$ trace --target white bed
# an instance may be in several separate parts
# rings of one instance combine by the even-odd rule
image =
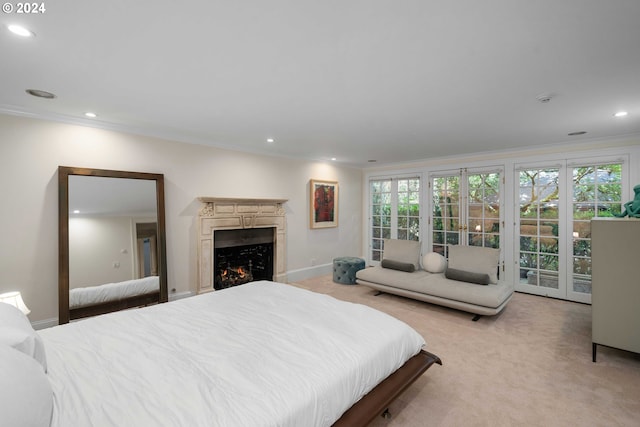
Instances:
[[[125,299],[130,297],[148,294],[154,292],[159,292],[159,276],[150,276],[145,278],[135,279],[113,283],[70,289],[69,294],[69,308],[73,309],[112,301]]]
[[[306,426],[330,426],[357,401],[421,350],[425,342],[417,332],[399,320],[366,306],[349,303],[284,284],[262,281],[142,309],[113,313],[39,331],[46,353],[47,376],[53,393],[52,427],[85,426]]]

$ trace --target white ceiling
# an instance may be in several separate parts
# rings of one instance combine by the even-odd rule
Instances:
[[[256,0],[222,1],[119,0],[99,1],[56,0],[44,2],[47,11],[41,14],[0,14],[0,112],[79,123],[201,144],[269,154],[320,160],[336,157],[338,163],[363,167],[412,160],[605,138],[640,135],[640,0],[441,0]],[[36,33],[36,38],[24,39],[6,31],[5,24],[20,23]],[[37,99],[24,93],[29,88],[55,92],[56,100]],[[629,116],[619,120],[612,116],[617,110],[628,110]],[[536,97],[553,93],[550,103],[540,103]],[[99,118],[91,120],[82,117],[85,111],[95,111]],[[567,136],[574,131],[587,131],[585,136]]]
[[[68,205],[70,218],[76,215],[87,216],[124,216],[157,217],[156,182],[152,180],[73,175],[69,175],[68,194]]]

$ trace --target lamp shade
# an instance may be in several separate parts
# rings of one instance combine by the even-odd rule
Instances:
[[[14,306],[22,311],[26,315],[30,314],[30,309],[26,306],[23,300],[19,291],[15,291],[11,292],[0,294],[0,301]]]

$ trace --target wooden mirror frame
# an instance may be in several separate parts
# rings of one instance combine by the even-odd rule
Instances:
[[[160,174],[59,166],[58,171],[59,227],[59,275],[58,279],[59,289],[59,324],[65,324],[71,320],[125,309],[153,303],[162,303],[168,301],[168,289],[167,278],[165,214],[164,191],[164,175]],[[69,307],[69,175],[151,180],[156,182],[157,222],[157,240],[159,288],[159,293],[153,293],[82,308],[75,309],[72,316]]]

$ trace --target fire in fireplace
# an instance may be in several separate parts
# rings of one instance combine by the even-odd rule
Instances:
[[[216,230],[214,238],[214,289],[219,290],[247,283],[256,280],[273,280],[273,253],[275,238],[275,227],[265,228],[239,229],[229,230]]]

